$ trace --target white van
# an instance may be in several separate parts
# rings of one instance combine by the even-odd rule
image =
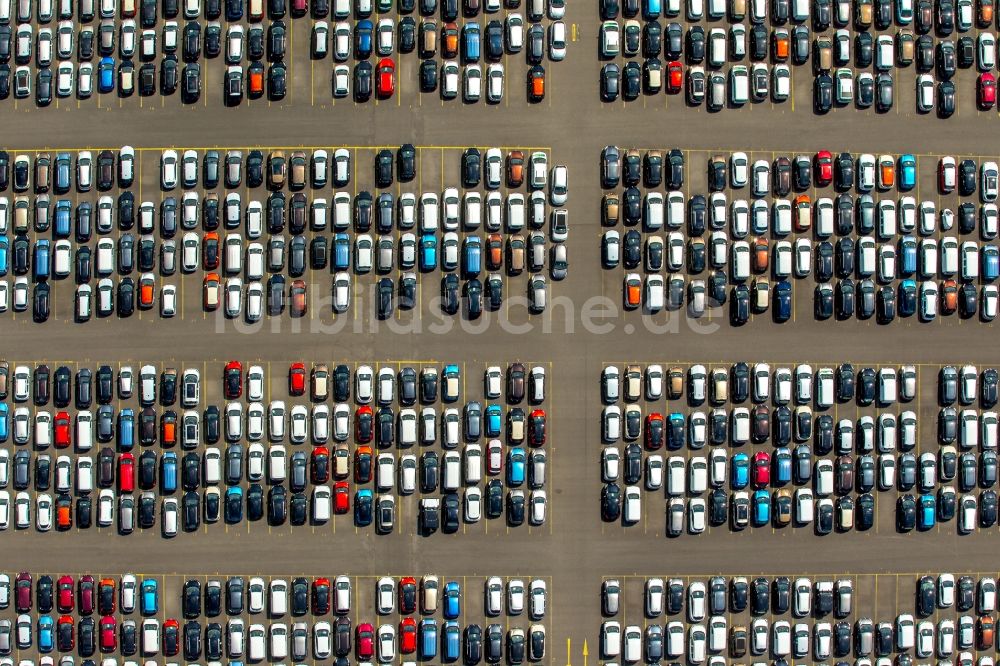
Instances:
[[[736,106],[741,106],[747,103],[749,99],[749,73],[746,65],[735,65],[730,69],[729,78],[729,84],[730,102]]]
[[[243,253],[242,246],[242,237],[238,234],[227,234],[225,241],[225,266],[227,273],[234,275],[242,272],[242,257]]]
[[[525,212],[524,195],[517,193],[508,195],[507,200],[507,224],[509,231],[516,232],[524,228],[525,224]]]
[[[77,413],[76,420],[76,446],[79,451],[86,451],[91,449],[93,445],[93,416],[91,412],[85,410]]]
[[[750,438],[750,417],[749,408],[741,407],[733,410],[731,425],[731,439],[734,444],[744,444],[748,442]]]
[[[160,638],[159,622],[155,619],[149,618],[142,621],[142,652],[143,656],[153,656],[157,654],[159,650]]]
[[[465,484],[476,484],[480,482],[482,478],[482,452],[481,447],[477,444],[468,444],[465,448]]]
[[[482,220],[482,199],[480,194],[476,192],[466,192],[464,196],[464,213],[463,222],[466,229],[477,229],[481,226]]]
[[[442,490],[449,491],[454,491],[461,487],[461,456],[455,451],[449,451],[444,454],[443,459],[441,480]]]
[[[809,19],[810,11],[810,4],[809,0],[792,0],[792,19],[796,22],[803,22]]]
[[[663,195],[658,192],[650,192],[645,195],[644,210],[644,218],[645,226],[647,231],[655,231],[663,227],[664,221],[664,206]]]
[[[401,446],[409,447],[415,445],[417,441],[417,417],[415,409],[404,409],[400,411],[399,420],[399,438]]]

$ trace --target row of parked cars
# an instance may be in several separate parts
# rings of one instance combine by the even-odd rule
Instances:
[[[183,150],[166,149],[159,154],[159,185],[165,192],[177,189],[191,190],[201,187],[210,190],[220,187],[231,189],[265,187],[272,191],[326,188],[329,184],[339,188],[349,185],[352,179],[352,151],[346,148],[321,149],[309,151],[269,151],[232,149]],[[66,194],[74,189],[79,193],[131,188],[136,179],[137,157],[133,147],[125,146],[118,151],[102,150],[94,157],[93,151],[57,152],[54,158],[50,152],[16,154],[12,160],[8,151],[0,151],[0,191]],[[514,189],[526,186],[529,192],[550,190],[550,196],[560,198],[568,187],[566,167],[555,167],[550,181],[547,154],[540,150],[527,155],[521,150],[502,151],[496,148],[464,150],[461,161],[462,186],[472,190],[482,185],[486,190]],[[396,182],[412,182],[417,176],[418,150],[411,144],[405,144],[394,151],[385,147],[376,151],[373,170],[375,187],[388,188]]]
[[[783,26],[789,23],[804,26],[810,23],[817,31],[826,31],[832,27],[843,28],[853,27],[857,30],[867,30],[874,25],[877,30],[888,30],[895,24],[900,27],[912,26],[923,35],[933,30],[945,37],[957,31],[966,32],[975,28],[990,28],[994,22],[993,0],[962,0],[933,3],[929,0],[904,0],[895,3],[884,0],[785,0],[710,0],[707,4],[702,0],[634,0],[599,0],[600,20],[639,19],[652,23],[660,18],[680,17],[689,22],[727,19],[733,23],[748,20],[753,24],[769,24]]]
[[[833,187],[838,192],[855,191],[860,194],[891,191],[909,192],[917,188],[918,162],[914,154],[890,155],[834,153],[822,149],[812,155],[782,156],[753,160],[747,152],[710,155],[707,162],[707,188],[710,193],[748,189],[754,198],[764,198],[770,193],[777,197],[788,197],[793,191],[800,194],[810,193],[815,188]],[[683,190],[687,167],[685,153],[679,149],[642,151],[609,145],[601,151],[601,184],[605,189],[640,186],[650,189],[665,187],[668,192]],[[981,203],[996,203],[998,195],[998,166],[993,160],[978,161],[968,158],[958,161],[952,156],[942,156],[937,159],[935,175],[938,192],[943,195],[957,193],[963,197],[979,196]]]
[[[131,365],[119,366],[116,372],[110,365],[101,365],[95,374],[89,367],[77,368],[75,375],[67,366],[59,365],[54,372],[46,365],[15,365],[12,373],[9,362],[0,360],[0,400],[46,406],[51,399],[55,407],[68,407],[73,400],[77,409],[87,409],[93,404],[107,405],[116,400],[138,399],[141,407],[156,405],[171,406],[177,403],[186,408],[198,407],[201,402],[202,373],[196,368],[189,368],[178,374],[177,368],[167,367],[160,371],[153,365],[142,365],[137,374]],[[346,364],[336,365],[332,371],[327,363],[313,363],[309,371],[303,362],[292,362],[288,371],[288,395],[294,397],[308,395],[312,402],[324,403],[332,398],[337,403],[354,401],[361,405],[374,404],[391,405],[396,397],[402,406],[432,405],[440,399],[443,403],[459,402],[464,385],[461,366],[447,363],[441,370],[429,365],[417,369],[407,365],[395,371],[391,366],[380,367],[377,372],[369,365],[361,364],[353,370]],[[518,361],[505,367],[489,365],[483,373],[484,396],[489,400],[502,399],[516,405],[526,400],[534,406],[546,400],[546,369],[540,365],[529,367]],[[261,365],[245,365],[235,360],[225,364],[222,373],[224,397],[236,401],[245,395],[250,402],[262,402],[269,381]]]
[[[235,576],[225,579],[187,580],[180,591],[182,619],[148,620],[160,616],[160,580],[127,574],[115,577],[33,575],[22,571],[12,582],[10,575],[0,574],[0,608],[14,607],[19,614],[14,620],[0,619],[0,652],[8,656],[15,649],[38,649],[44,656],[55,651],[69,654],[60,659],[61,666],[73,664],[73,652],[86,659],[98,652],[126,657],[184,654],[184,658],[275,660],[283,649],[297,660],[343,658],[373,659],[377,647],[380,663],[394,662],[390,655],[420,653],[420,659],[433,659],[439,648],[443,656],[458,648],[466,664],[500,663],[504,650],[504,629],[494,622],[484,629],[475,623],[456,634],[457,620],[464,617],[462,584],[429,574],[421,577],[379,578],[373,582],[374,611],[383,621],[377,633],[371,623],[352,623],[352,579],[347,576],[283,579]],[[523,616],[533,623],[526,636],[524,629],[511,628],[507,648],[513,648],[512,665],[526,660],[517,650],[530,649],[532,662],[544,655],[545,618],[549,587],[545,580],[489,577],[483,583],[483,616],[493,619],[505,614],[509,622]],[[243,615],[272,622],[248,625]],[[398,626],[385,621],[398,612],[401,617]],[[290,614],[293,624],[272,623]],[[433,616],[440,612],[445,621],[440,624]],[[312,624],[303,620],[312,614]]]
[[[971,664],[976,653],[992,650],[995,642],[995,620],[990,611],[975,612],[971,604],[957,617],[926,620],[927,614],[899,613],[893,621],[876,622],[864,616],[851,621],[854,591],[851,579],[834,581],[779,577],[774,580],[716,577],[707,586],[701,581],[686,583],[680,579],[647,578],[644,588],[644,614],[655,619],[666,605],[674,615],[680,614],[686,597],[688,611],[686,621],[670,620],[664,625],[647,623],[645,630],[637,625],[622,626],[617,620],[606,620],[601,627],[601,648],[603,657],[631,662],[657,663],[664,658],[687,658],[688,663],[721,663],[727,657],[766,656],[778,660],[790,658],[821,659],[854,657],[858,659],[912,662],[913,657],[946,659],[953,656]],[[952,574],[941,574],[936,591],[934,578],[926,576],[919,582],[917,608],[924,606],[925,588],[929,586],[931,612],[935,611],[935,593],[954,602],[957,584]],[[606,580],[602,585],[602,606],[606,616],[615,616],[622,601],[622,587],[618,580]],[[979,598],[995,599],[996,585],[992,579],[981,579],[977,590]],[[749,608],[751,615],[747,624],[727,619],[727,605],[743,613]],[[976,586],[971,577],[963,577],[964,593],[971,598]],[[791,612],[792,621],[773,618]],[[950,610],[954,603],[939,608]],[[701,619],[691,619],[692,611]]]
[[[611,364],[602,370],[601,389],[603,402],[613,405],[623,398],[626,403],[666,399],[670,401],[686,400],[691,407],[707,403],[720,406],[729,402],[740,404],[750,400],[758,405],[772,402],[776,405],[813,405],[821,411],[834,405],[855,402],[859,405],[885,407],[898,402],[910,402],[918,397],[918,370],[915,365],[893,366],[855,368],[851,363],[814,369],[809,363],[772,369],[771,364],[738,362],[728,367],[715,367],[710,371],[703,365],[675,366],[628,364],[623,371]],[[998,372],[993,368],[978,369],[975,365],[949,366],[939,368],[937,399],[942,406],[979,404],[988,409],[997,405]]]

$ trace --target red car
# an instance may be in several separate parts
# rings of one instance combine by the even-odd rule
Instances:
[[[312,584],[311,607],[314,615],[325,615],[330,612],[331,583],[328,578],[323,577],[315,579]]]
[[[292,396],[300,396],[304,394],[306,376],[304,363],[297,362],[290,365],[289,376],[289,391]]]
[[[368,623],[362,623],[357,626],[356,633],[356,650],[358,661],[368,661],[373,657],[374,651],[374,630],[372,625]]]
[[[645,439],[645,444],[648,450],[657,450],[663,446],[664,418],[661,414],[655,412],[646,416],[645,431],[644,430]]]
[[[224,374],[224,390],[225,398],[231,400],[240,399],[242,392],[242,366],[240,362],[236,361],[231,361],[225,365]]]
[[[401,654],[412,654],[416,649],[416,642],[417,628],[415,620],[411,617],[405,617],[400,621],[399,628],[399,647]]]
[[[311,480],[313,484],[324,484],[329,480],[330,472],[330,457],[329,450],[325,447],[320,446],[313,448],[311,455]]]
[[[61,576],[57,582],[57,607],[60,613],[73,613],[75,602],[73,593],[74,587],[73,577],[68,576]]]
[[[766,451],[756,453],[753,459],[753,482],[756,487],[763,488],[769,484],[770,478],[770,456]]]
[[[65,636],[67,642],[60,644],[60,650],[65,649],[70,652],[75,646],[75,634],[74,617],[67,615],[61,615],[58,621],[57,636],[61,637]],[[68,630],[63,631],[63,626],[68,626]]]
[[[416,612],[417,586],[415,578],[411,577],[403,577],[400,581],[398,588],[398,603],[401,614],[408,614]]]
[[[374,419],[372,408],[364,404],[356,410],[355,421],[356,438],[357,442],[362,444],[369,443],[373,440],[374,428],[373,418]]]
[[[828,150],[818,151],[815,157],[815,171],[817,184],[821,186],[827,186],[832,182],[833,176],[833,160],[832,155]]]
[[[667,67],[668,71],[667,82],[667,92],[673,94],[680,92],[683,82],[683,65],[678,61],[671,61]]]
[[[70,418],[67,412],[61,411],[56,414],[54,422],[54,444],[56,448],[65,448],[69,447],[71,443],[70,438]]]
[[[350,509],[349,486],[348,482],[344,481],[340,481],[335,484],[334,489],[334,510],[336,514],[344,514],[348,513]]]
[[[294,16],[304,16],[307,12],[307,0],[292,0],[291,7],[291,11]]]
[[[78,586],[78,597],[79,613],[82,615],[89,615],[93,614],[95,607],[95,581],[92,575],[85,575],[80,578]]]
[[[116,651],[117,647],[117,624],[115,618],[111,616],[104,616],[100,622],[100,648],[103,653],[112,653]]]
[[[394,78],[395,66],[394,61],[390,58],[381,58],[377,64],[377,94],[379,98],[384,99],[390,98],[394,92]]]
[[[544,445],[546,440],[546,416],[544,410],[538,409],[532,411],[529,417],[529,425],[528,432],[530,445],[538,447]]]
[[[179,622],[175,619],[167,619],[163,624],[162,649],[165,656],[175,656],[179,651]]]
[[[996,101],[996,78],[990,73],[986,72],[979,76],[977,88],[978,101],[980,108],[985,110],[993,107]]]
[[[118,463],[118,474],[119,492],[129,493],[134,491],[134,456],[130,453],[124,453],[120,455]]]

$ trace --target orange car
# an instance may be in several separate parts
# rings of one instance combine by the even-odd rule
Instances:
[[[768,270],[769,260],[769,249],[767,239],[759,237],[754,239],[753,244],[753,271],[760,273],[764,273]]]
[[[442,50],[444,58],[453,58],[457,56],[459,45],[459,31],[456,23],[447,23],[442,29]]]
[[[895,163],[891,156],[883,156],[879,158],[879,187],[884,190],[890,189],[894,186],[895,174]]]
[[[978,7],[978,12],[979,26],[982,28],[986,28],[992,26],[994,11],[994,4],[993,0],[979,0]]]
[[[944,280],[941,293],[942,305],[941,303],[942,314],[948,315],[952,314],[957,310],[958,296],[958,289],[956,281],[953,279]]]
[[[71,510],[72,504],[68,497],[62,495],[57,503],[57,510],[56,514],[57,524],[57,529],[61,531],[69,530],[72,526],[72,514]]]
[[[486,260],[488,270],[499,270],[502,266],[503,261],[502,242],[502,238],[500,234],[490,234],[487,239],[487,248],[488,250]]]
[[[641,298],[641,282],[638,274],[630,274],[626,276],[624,285],[625,307],[628,309],[634,309],[639,307]]]
[[[991,615],[979,616],[977,621],[978,647],[979,650],[992,650],[994,643],[994,637],[995,623]]]
[[[772,48],[774,59],[779,62],[786,62],[789,56],[789,37],[787,31],[783,29],[777,29],[772,34]]]
[[[203,236],[202,246],[203,268],[210,271],[215,270],[219,267],[220,259],[220,247],[219,234],[215,232],[208,232]]]
[[[514,150],[508,155],[507,162],[507,178],[509,187],[520,187],[523,183],[524,153],[519,150]]]
[[[166,413],[161,418],[160,424],[161,434],[161,442],[163,447],[171,447],[176,445],[176,414]]]
[[[248,93],[251,98],[259,97],[263,94],[264,88],[264,70],[263,66],[256,67],[252,65],[248,71]]]
[[[810,197],[803,194],[796,198],[794,204],[795,208],[794,223],[795,230],[801,232],[809,230],[811,227],[812,207]]]
[[[302,317],[306,315],[307,311],[307,290],[304,280],[295,280],[292,284],[290,292],[290,312],[292,317]]]
[[[206,311],[214,311],[218,309],[220,300],[220,276],[216,273],[210,273],[205,276],[203,283],[203,306]]]
[[[539,65],[535,65],[528,71],[528,89],[529,101],[535,102],[539,102],[544,99],[545,91],[545,70]]]
[[[153,307],[155,295],[155,285],[154,278],[149,274],[144,274],[139,281],[138,306],[142,309],[149,309]]]

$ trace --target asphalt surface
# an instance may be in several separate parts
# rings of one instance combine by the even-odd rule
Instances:
[[[808,530],[748,530],[738,535],[722,530],[667,541],[660,529],[609,529],[599,521],[600,370],[606,362],[714,363],[749,362],[836,364],[1000,364],[993,326],[950,318],[927,325],[910,322],[881,327],[867,321],[817,322],[805,316],[780,327],[762,319],[740,329],[679,319],[666,330],[620,311],[620,281],[599,270],[600,152],[605,145],[678,148],[707,153],[747,150],[791,155],[819,150],[967,157],[986,154],[995,117],[964,108],[948,121],[904,111],[879,116],[843,109],[819,118],[804,104],[709,113],[672,104],[605,105],[598,101],[597,8],[572,5],[566,21],[577,25],[578,38],[550,81],[545,101],[532,106],[516,95],[503,107],[443,105],[407,98],[391,104],[308,105],[298,90],[277,110],[258,103],[228,110],[213,104],[173,109],[117,106],[76,109],[74,104],[38,113],[21,107],[4,115],[7,150],[139,147],[394,146],[407,142],[423,147],[550,146],[550,162],[570,167],[570,273],[545,314],[520,331],[499,322],[473,325],[422,318],[419,329],[394,330],[359,317],[338,331],[305,320],[297,327],[286,318],[253,332],[237,331],[220,317],[187,317],[168,322],[152,317],[99,321],[81,327],[64,320],[38,324],[0,319],[4,353],[10,361],[104,363],[169,362],[177,367],[230,360],[368,362],[417,360],[436,363],[529,360],[552,363],[548,397],[550,428],[549,528],[543,531],[419,536],[298,531],[278,534],[222,532],[165,541],[156,534],[117,537],[93,530],[71,534],[7,533],[2,561],[5,570],[173,574],[358,575],[403,574],[551,576],[549,662],[587,663],[582,651],[585,639],[595,662],[601,577],[633,575],[844,574],[989,571],[995,562],[996,534],[981,532],[960,538],[952,529],[904,536],[887,530],[816,537]],[[587,301],[608,288],[606,301]],[[510,321],[523,324],[527,316],[511,315]]]

